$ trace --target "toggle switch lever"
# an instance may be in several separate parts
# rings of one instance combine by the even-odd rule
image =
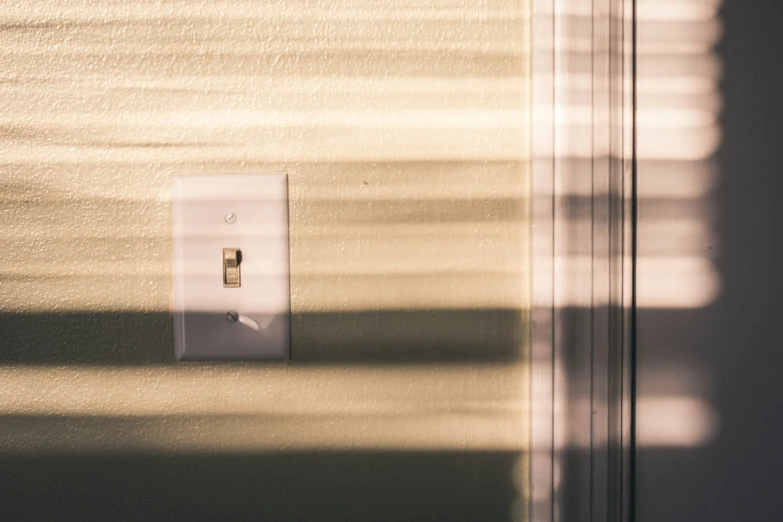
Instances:
[[[239,288],[241,284],[240,266],[242,258],[241,250],[234,248],[223,248],[223,286],[226,288]]]

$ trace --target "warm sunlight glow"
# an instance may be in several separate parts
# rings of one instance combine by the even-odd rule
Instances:
[[[264,368],[213,366],[119,368],[70,366],[62,368],[0,367],[0,453],[162,451],[173,452],[328,449],[525,451],[528,411],[525,405],[524,384],[518,381],[520,375],[503,366],[437,368],[428,365],[342,368],[288,368],[278,365]]]
[[[640,220],[641,233],[644,239],[638,265],[638,306],[646,308],[696,308],[709,305],[719,296],[721,287],[720,275],[713,261],[721,252],[714,228],[717,217],[712,200],[717,184],[717,175],[712,159],[723,139],[719,123],[722,101],[718,85],[722,74],[721,65],[713,50],[721,35],[721,26],[717,14],[720,2],[716,0],[640,0],[638,4],[638,133]]]

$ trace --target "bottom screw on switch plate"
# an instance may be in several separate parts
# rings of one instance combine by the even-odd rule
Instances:
[[[226,315],[226,317],[227,321],[231,323],[235,323],[238,321],[239,315],[236,311],[229,311]]]

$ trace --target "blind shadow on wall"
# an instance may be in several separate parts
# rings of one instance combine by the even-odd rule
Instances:
[[[402,364],[438,363],[449,364],[513,362],[523,360],[526,327],[523,314],[518,310],[433,310],[427,310],[303,313],[292,316],[292,358],[288,365]],[[0,363],[103,365],[132,365],[165,364],[174,362],[171,315],[164,312],[74,312],[0,313]]]
[[[510,479],[519,458],[514,452],[361,452],[308,452],[225,455],[176,455],[124,454],[75,456],[69,455],[42,455],[26,457],[1,457],[0,514],[4,520],[58,520],[65,521],[104,520],[151,520],[191,521],[195,520],[360,521],[397,522],[401,520],[501,521],[514,520],[519,514],[518,493]],[[53,429],[49,420],[26,420],[40,425],[36,429]]]
[[[0,347],[0,517],[4,520],[422,520],[512,520],[524,513],[523,457],[527,435],[525,342],[527,189],[527,1],[440,2],[196,0],[101,2],[43,0],[32,5],[4,2],[0,19]],[[172,324],[168,309],[171,284],[170,181],[177,174],[263,173],[273,171],[289,175],[291,242],[292,362],[173,365]]]

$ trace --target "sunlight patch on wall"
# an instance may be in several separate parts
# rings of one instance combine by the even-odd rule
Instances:
[[[719,297],[721,285],[720,276],[714,261],[721,251],[715,228],[717,218],[712,200],[718,177],[712,158],[720,146],[722,135],[719,119],[723,101],[718,87],[723,69],[714,51],[722,32],[718,11],[721,2],[716,0],[640,0],[638,4],[638,136],[640,235],[639,252],[637,302],[642,308],[696,308],[709,305]]]
[[[170,267],[169,180],[174,174],[286,172],[290,177],[292,306],[293,312],[428,309],[524,309],[527,305],[527,53],[527,2],[441,0],[433,2],[251,2],[247,0],[97,3],[46,0],[38,3],[4,2],[0,22],[9,29],[0,32],[0,217],[0,310],[14,313],[152,311],[169,310]]]
[[[169,451],[174,452],[327,449],[483,450],[488,451],[525,450],[528,412],[518,374],[504,366],[464,367],[403,366],[339,368],[290,368],[283,366],[243,368],[210,365],[150,368],[90,367],[0,367],[0,453],[43,452]]]

